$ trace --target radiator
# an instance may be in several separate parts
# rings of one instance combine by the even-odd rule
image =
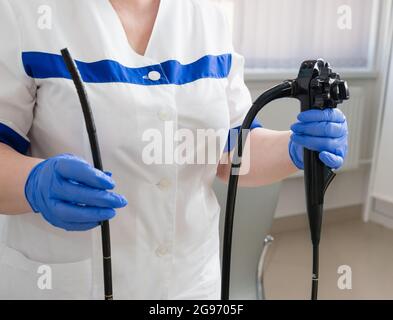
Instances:
[[[360,164],[361,132],[363,120],[363,116],[365,108],[365,99],[363,90],[359,87],[350,87],[350,100],[346,101],[338,107],[345,113],[348,121],[349,133],[349,151],[344,166],[345,169],[355,169],[359,167]]]

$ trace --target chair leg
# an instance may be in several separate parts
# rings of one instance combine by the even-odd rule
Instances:
[[[258,265],[257,278],[257,299],[260,300],[265,300],[266,298],[264,286],[264,272],[266,259],[266,255],[270,246],[274,240],[274,238],[270,235],[269,235],[264,239],[264,243],[262,251]]]

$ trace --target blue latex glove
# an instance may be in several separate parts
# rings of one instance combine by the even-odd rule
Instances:
[[[85,161],[70,154],[62,154],[46,160],[40,163],[33,168],[28,177],[25,187],[25,194],[28,201],[33,210],[37,213],[41,213],[44,219],[54,226],[69,231],[84,231],[97,227],[101,221],[110,219],[115,216],[115,212],[114,208],[120,208],[127,205],[127,201],[123,196],[107,191],[113,189],[115,185],[110,175],[97,170]]]
[[[319,158],[325,165],[333,169],[337,169],[342,166],[347,153],[348,145],[348,130],[346,118],[342,111],[336,108],[334,109],[329,108],[322,110],[314,109],[303,112],[298,115],[298,122],[291,126],[292,134],[289,145],[289,153],[294,164],[300,169],[304,169],[303,156],[303,148],[319,152]]]

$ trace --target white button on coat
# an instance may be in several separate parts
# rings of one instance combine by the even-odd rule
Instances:
[[[148,78],[153,81],[159,81],[161,78],[161,74],[157,71],[150,71],[148,74]]]
[[[158,118],[162,121],[167,121],[172,120],[171,114],[170,112],[165,110],[162,110],[158,112]]]
[[[158,183],[158,187],[162,190],[166,190],[169,189],[172,185],[171,181],[168,179],[165,178],[163,179]]]
[[[166,256],[169,252],[169,249],[165,246],[161,246],[157,248],[155,252],[158,257],[162,257]]]
[[[153,33],[144,57],[134,52],[127,41],[119,18],[109,1],[46,0],[45,4],[51,8],[56,27],[49,31],[30,27],[37,24],[37,1],[0,0],[0,38],[5,45],[0,46],[0,124],[13,134],[14,147],[24,152],[29,143],[32,156],[45,159],[65,152],[72,153],[92,163],[90,148],[77,95],[71,80],[63,78],[66,70],[59,51],[67,46],[75,59],[85,64],[81,71],[93,110],[105,170],[113,172],[117,192],[123,194],[130,203],[110,221],[111,231],[113,286],[115,299],[219,299],[220,281],[218,215],[219,208],[211,187],[217,169],[215,165],[146,164],[141,157],[147,143],[141,139],[145,132],[152,129],[164,133],[163,119],[167,119],[167,110],[175,129],[204,130],[217,130],[224,141],[230,128],[240,126],[252,102],[243,80],[243,58],[234,52],[229,28],[222,12],[207,1],[191,0],[165,0],[161,2]],[[86,232],[67,232],[51,226],[37,213],[4,217],[3,233],[8,236],[0,238],[0,299],[103,299],[102,254],[99,228]],[[42,264],[51,267],[55,282],[52,290],[41,290],[37,287],[38,269]],[[172,259],[157,259],[155,254],[158,238],[173,242]],[[157,71],[160,64],[168,82],[158,83],[164,75]],[[200,141],[196,149],[205,149],[206,141]],[[74,15],[75,7],[84,15]],[[218,155],[223,150],[217,146]]]

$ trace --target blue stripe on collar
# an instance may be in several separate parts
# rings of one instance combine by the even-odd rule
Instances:
[[[156,65],[134,68],[125,67],[118,62],[111,60],[105,60],[94,62],[89,62],[75,61],[81,74],[83,81],[87,83],[125,83],[148,86],[168,84],[181,85],[193,82],[200,79],[211,78],[215,78],[220,79],[228,77],[231,68],[232,58],[231,54],[216,55],[206,55],[194,62],[184,65],[175,60],[166,61]],[[59,55],[41,52],[22,52],[22,59],[25,71],[29,76],[36,79],[59,78],[71,79],[61,56]],[[158,71],[161,75],[161,79],[154,81],[149,79],[148,74],[153,71]]]

